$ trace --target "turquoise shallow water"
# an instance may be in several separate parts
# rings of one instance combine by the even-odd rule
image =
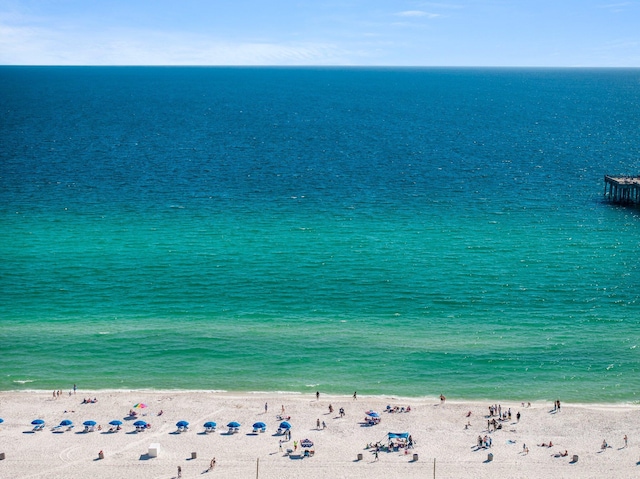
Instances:
[[[0,389],[109,388],[208,389],[384,394],[415,396],[446,394],[457,398],[553,399],[626,402],[638,400],[640,293],[640,216],[637,209],[623,209],[602,202],[604,173],[640,174],[639,70],[160,68],[2,68],[0,166]]]

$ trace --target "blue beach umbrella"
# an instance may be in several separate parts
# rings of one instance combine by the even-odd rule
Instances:
[[[73,422],[71,420],[67,419],[60,421],[60,426],[69,426],[73,424]]]
[[[144,421],[140,420],[137,421],[132,424],[137,427],[143,427],[147,425],[148,424]]]
[[[177,422],[176,425],[178,427],[187,427],[189,424],[189,422],[185,421],[182,420],[182,421]]]
[[[118,426],[122,425],[122,421],[118,420],[113,420],[109,422],[109,424],[114,426]]]
[[[242,425],[241,424],[235,421],[234,421],[227,424],[227,427],[234,428],[238,428]]]
[[[253,428],[260,428],[258,429],[266,428],[266,424],[263,422],[257,422],[253,424]]]
[[[4,422],[4,421],[1,417],[0,420],[0,424]]]
[[[82,423],[84,424],[82,425],[87,426],[95,426],[97,424],[96,421],[90,420],[88,420]]]
[[[370,411],[366,414],[369,416],[373,418],[377,418],[380,417],[378,413],[374,411]]]
[[[279,427],[282,429],[289,429],[291,428],[291,424],[289,422],[285,421],[284,421],[282,422],[281,422]]]
[[[217,425],[217,423],[212,421],[207,421],[209,422],[204,423],[203,427],[208,428],[215,428]]]
[[[45,423],[45,421],[41,419],[36,419],[31,422],[32,425],[40,425]]]

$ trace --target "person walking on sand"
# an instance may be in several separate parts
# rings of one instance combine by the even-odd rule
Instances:
[[[209,470],[213,470],[216,464],[216,459],[215,457],[211,460]]]
[[[379,454],[377,448],[374,453],[374,461],[378,461],[379,459]]]
[[[628,438],[626,434],[625,434],[623,438],[624,442],[624,447],[626,448],[628,445]]]
[[[317,428],[319,431],[320,427],[320,420],[318,417],[317,422]]]
[[[283,451],[282,444],[282,440],[279,440],[279,452],[282,452]]]
[[[266,401],[264,407],[265,415],[268,411],[268,404]]]
[[[178,466],[177,471],[177,477],[178,479],[182,477],[182,470],[180,466]]]

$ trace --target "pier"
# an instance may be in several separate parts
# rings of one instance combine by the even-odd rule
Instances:
[[[617,204],[628,205],[640,205],[640,176],[615,176],[605,175],[604,180],[604,197]]]

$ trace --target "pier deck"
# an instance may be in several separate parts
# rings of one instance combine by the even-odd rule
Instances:
[[[615,176],[605,175],[604,180],[605,183],[604,194],[606,198],[615,203],[621,204],[640,205],[640,176]]]

